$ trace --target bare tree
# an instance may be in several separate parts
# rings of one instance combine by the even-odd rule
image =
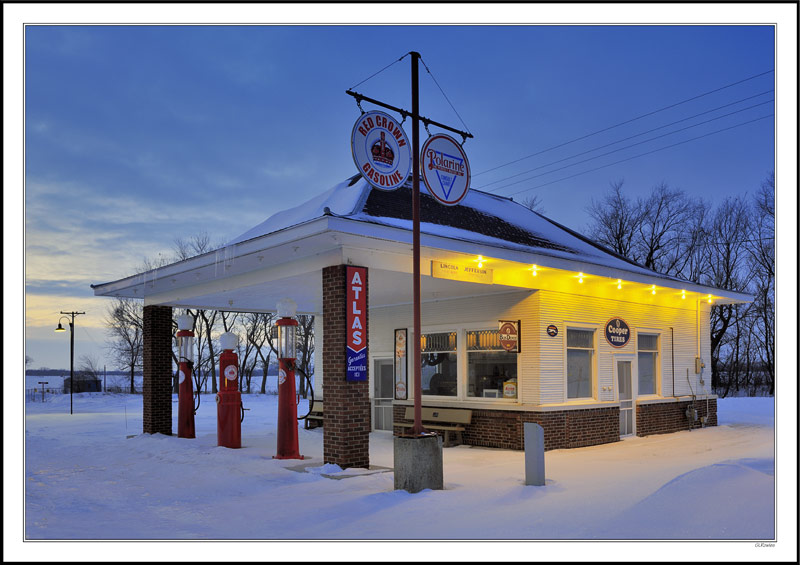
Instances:
[[[269,326],[265,322],[265,317],[272,314],[256,313],[248,313],[243,315],[241,321],[245,337],[245,342],[244,349],[240,354],[240,364],[241,368],[240,372],[246,380],[246,393],[251,393],[251,380],[259,358],[262,357],[261,352],[267,339],[267,334],[269,330]],[[268,361],[267,361],[262,382],[261,393],[265,392],[265,383],[268,366]],[[243,384],[240,389],[245,388]],[[252,354],[252,361],[249,360]],[[267,355],[272,356],[271,352]]]
[[[622,191],[623,179],[612,183],[610,189],[601,200],[592,199],[587,211],[594,221],[589,227],[587,236],[615,252],[635,261],[633,250],[634,241],[638,232],[641,221],[641,211],[637,203],[627,198]]]
[[[521,204],[532,211],[541,214],[545,214],[546,212],[542,204],[542,200],[540,194],[536,194],[525,197],[521,202]]]
[[[193,371],[195,390],[202,390],[210,374],[212,387],[212,393],[217,394],[216,366],[214,360],[214,347],[213,334],[218,318],[218,311],[195,309],[186,311],[194,318],[193,330],[195,334],[195,359]],[[176,261],[184,260],[211,251],[213,247],[209,235],[205,232],[200,232],[187,238],[177,238],[172,242]],[[173,384],[177,393],[177,378]]]
[[[298,345],[297,343],[298,356],[297,365],[303,374],[310,376],[312,372],[310,366],[314,351],[314,335],[313,331],[315,316],[304,314],[297,316],[298,326],[297,337]],[[306,379],[301,377],[299,385],[300,394],[303,398],[307,398],[308,391]]]
[[[676,275],[680,273],[684,258],[687,254],[687,243],[698,243],[700,239],[699,234],[687,239],[688,227],[698,225],[696,216],[701,209],[699,204],[686,196],[682,190],[670,188],[666,183],[660,183],[653,188],[648,198],[638,202],[639,220],[637,227],[638,235],[633,251],[635,259],[646,267],[667,275]]]
[[[717,288],[742,292],[746,290],[748,279],[745,274],[747,257],[746,241],[750,231],[748,206],[745,200],[739,197],[729,197],[719,206],[714,215],[711,224],[710,234],[705,243],[707,259],[704,283]],[[736,323],[738,318],[746,313],[743,309],[730,305],[716,305],[711,311],[711,357],[712,387],[716,388],[720,386],[720,371],[718,366],[725,335],[731,325]]]
[[[136,369],[142,367],[143,347],[143,305],[140,300],[128,298],[115,298],[108,310],[105,321],[109,337],[107,347],[118,367],[128,370],[130,378],[130,393],[135,393],[135,387],[134,378]]]
[[[26,354],[25,357],[25,365],[26,367],[32,364],[34,360],[32,357]]]
[[[274,337],[272,333],[272,329],[277,315],[273,313],[259,313],[258,323],[261,325],[265,342],[262,342],[262,346],[257,349],[258,355],[262,363],[263,373],[260,391],[262,395],[266,393],[266,386],[269,368],[270,367],[273,353],[277,359],[277,345]]]
[[[775,348],[775,190],[774,172],[771,172],[753,199],[754,212],[752,220],[752,234],[747,246],[750,256],[750,263],[753,274],[755,303],[754,308],[755,324],[761,337],[760,360],[766,379],[770,394],[774,394],[775,372],[774,360]]]

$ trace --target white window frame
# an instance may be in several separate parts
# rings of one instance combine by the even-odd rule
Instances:
[[[655,381],[653,394],[641,395],[642,398],[662,397],[662,373],[661,369],[662,363],[662,358],[663,338],[664,332],[660,329],[653,328],[637,327],[635,331],[636,335],[635,349],[637,365],[637,397],[640,397],[638,390],[638,372],[639,334],[652,335],[656,335],[658,339],[658,346],[656,352],[656,361],[654,369],[654,377]]]
[[[517,394],[516,398],[492,397],[480,397],[468,395],[469,380],[469,361],[468,357],[469,353],[466,336],[467,331],[498,330],[498,321],[494,321],[492,326],[492,322],[488,322],[478,325],[469,324],[462,327],[459,344],[463,344],[463,372],[459,371],[460,379],[463,374],[463,388],[459,390],[463,395],[463,399],[467,401],[478,401],[490,403],[517,404],[521,404],[521,374],[520,369],[521,355],[518,351],[516,354],[516,366]]]
[[[562,341],[563,357],[563,377],[562,381],[563,399],[563,403],[581,403],[596,402],[598,398],[598,359],[599,355],[598,344],[598,337],[601,327],[600,325],[580,322],[565,321],[561,323],[564,328],[564,333]],[[567,333],[569,329],[588,330],[593,330],[593,342],[591,366],[592,371],[591,396],[582,398],[568,398],[568,358]]]
[[[493,329],[498,329],[498,320],[490,320],[488,321],[451,324],[440,324],[421,327],[421,334],[451,332],[456,331],[457,386],[457,396],[446,396],[422,394],[422,400],[443,401],[476,402],[484,402],[488,404],[521,404],[522,394],[522,384],[520,368],[523,356],[517,352],[517,399],[473,397],[468,396],[468,359],[466,331]],[[413,398],[414,393],[413,386],[413,349],[410,345],[408,349],[409,361],[409,399]],[[411,340],[415,339],[413,335],[413,328],[409,328],[408,334]]]
[[[450,325],[438,325],[436,326],[428,326],[421,328],[421,335],[436,333],[450,333],[455,332],[456,336],[456,376],[457,380],[456,387],[456,395],[452,396],[436,395],[425,394],[424,391],[421,395],[421,399],[452,400],[460,399],[461,395],[461,360],[459,352],[462,348],[462,333],[458,326]],[[414,354],[413,345],[410,345],[407,349],[407,355],[410,356],[409,361],[412,368],[414,363],[413,358]],[[413,372],[409,371],[409,377],[412,378]]]

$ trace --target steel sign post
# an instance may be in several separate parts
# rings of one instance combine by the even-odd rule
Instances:
[[[414,333],[413,337],[414,347],[414,424],[411,431],[413,435],[421,435],[428,431],[422,426],[421,419],[421,283],[420,258],[420,225],[419,182],[419,96],[418,69],[419,53],[411,51],[412,115],[412,140],[414,148],[412,169],[413,173],[412,187],[413,233],[413,271]]]
[[[433,125],[460,135],[465,139],[474,137],[471,133],[458,130],[420,115],[419,110],[419,78],[418,73],[420,53],[411,51],[411,82],[412,112],[407,111],[348,89],[346,93],[354,97],[359,105],[361,101],[366,101],[399,113],[412,119],[412,141],[413,151],[411,155],[412,192],[413,268],[414,333],[413,337],[414,355],[414,422],[411,432],[411,436],[421,436],[429,433],[421,424],[421,305],[420,234],[420,214],[419,191],[420,173],[419,122],[423,121],[426,125]],[[402,185],[405,181],[394,184],[402,174],[401,169],[382,171],[369,161],[374,147],[376,155],[380,156],[386,142],[397,141],[397,151],[409,150],[407,142],[404,147],[398,139],[399,123],[389,128],[390,121],[377,121],[375,114],[387,115],[378,112],[364,113],[354,128],[352,144],[354,159],[359,170],[372,185],[385,190],[392,190]],[[458,183],[447,181],[447,195],[438,201],[448,205],[456,204],[463,198],[469,185],[468,173]],[[439,142],[448,148],[448,153],[455,152],[467,168],[466,156],[456,142],[457,151],[452,149],[452,138],[437,135],[435,150],[439,148]],[[373,125],[369,128],[358,129],[358,123],[369,119],[368,113],[373,115]],[[374,135],[368,138],[371,128],[380,126],[384,128],[384,137]],[[356,152],[363,152],[366,162],[359,162]],[[362,147],[356,148],[358,136],[364,137]],[[449,139],[451,143],[440,139]]]

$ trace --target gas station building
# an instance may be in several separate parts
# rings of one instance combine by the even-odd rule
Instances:
[[[422,408],[470,410],[471,417],[463,432],[464,444],[522,450],[524,422],[535,422],[543,427],[546,450],[613,443],[627,436],[665,433],[716,424],[716,397],[710,392],[710,313],[712,305],[751,302],[751,296],[695,284],[642,267],[510,199],[472,189],[458,206],[442,206],[422,189],[420,197],[421,222]],[[289,297],[297,303],[297,312],[315,315],[315,392],[324,402],[324,460],[345,467],[369,466],[369,432],[384,429],[400,435],[415,394],[408,344],[413,343],[411,193],[408,183],[395,191],[377,190],[358,174],[297,207],[276,214],[215,251],[93,287],[96,296],[140,298],[144,301],[144,432],[172,434],[172,309],[195,308],[250,312],[274,312],[279,300]],[[348,267],[364,267],[366,357],[369,380],[347,381]],[[513,332],[511,346],[499,328],[510,321]]]

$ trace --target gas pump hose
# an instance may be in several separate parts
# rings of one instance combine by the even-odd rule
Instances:
[[[298,421],[306,419],[310,415],[313,410],[314,404],[314,392],[312,383],[310,377],[296,365],[294,367],[295,371],[299,373],[307,380],[308,388],[311,392],[308,412],[301,417],[297,417]]]

